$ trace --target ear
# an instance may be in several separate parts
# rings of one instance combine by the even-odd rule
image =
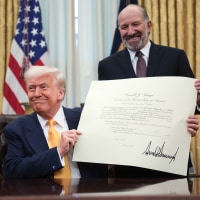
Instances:
[[[152,21],[150,19],[147,23],[148,32],[151,32],[152,26]]]
[[[63,100],[65,95],[65,94],[64,90],[59,90],[58,95],[58,100]]]

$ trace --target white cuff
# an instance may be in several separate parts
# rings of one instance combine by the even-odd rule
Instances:
[[[63,167],[65,166],[64,156],[62,159],[61,156],[58,151],[58,147],[57,149],[58,155],[59,155],[60,161]]]

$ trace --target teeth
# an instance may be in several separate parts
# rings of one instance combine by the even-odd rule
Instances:
[[[130,37],[132,38],[128,38],[131,39],[135,39],[139,37]]]

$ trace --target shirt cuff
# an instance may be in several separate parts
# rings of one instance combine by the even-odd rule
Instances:
[[[57,150],[60,160],[62,166],[64,167],[65,165],[64,157],[62,158],[58,151],[58,147]]]

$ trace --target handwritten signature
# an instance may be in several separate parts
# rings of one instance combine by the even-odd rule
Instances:
[[[156,147],[154,151],[152,150],[151,149],[152,142],[150,140],[149,145],[148,143],[146,150],[141,154],[145,154],[147,156],[161,157],[166,159],[170,159],[169,163],[170,165],[172,161],[174,162],[176,158],[177,152],[178,154],[179,146],[176,151],[173,155],[167,154],[164,152],[165,143],[164,141],[161,147],[157,146]]]

